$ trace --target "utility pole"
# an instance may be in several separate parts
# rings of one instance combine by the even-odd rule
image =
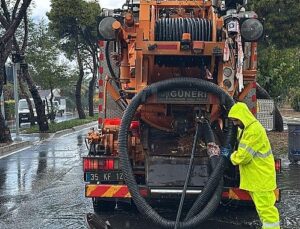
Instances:
[[[22,139],[19,135],[19,119],[18,106],[19,102],[18,87],[18,74],[20,74],[20,65],[21,57],[20,53],[14,52],[12,53],[13,71],[14,89],[15,110],[15,116],[16,132],[16,136],[14,140],[17,141],[21,141]]]

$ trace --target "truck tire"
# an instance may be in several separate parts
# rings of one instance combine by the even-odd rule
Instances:
[[[275,104],[275,110],[274,108],[275,116],[275,131],[282,132],[284,130],[283,123],[283,119],[277,106]],[[263,88],[257,83],[257,99],[271,99],[271,97],[265,89]]]
[[[98,212],[109,211],[113,211],[115,208],[116,204],[115,200],[105,200],[98,198],[93,198],[92,203],[93,201],[93,206],[94,212]]]

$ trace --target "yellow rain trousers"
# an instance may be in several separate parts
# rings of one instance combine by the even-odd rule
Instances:
[[[276,189],[276,178],[275,163],[270,144],[265,129],[253,115],[248,108],[246,104],[239,102],[238,101],[230,110],[228,117],[240,120],[243,124],[244,128],[239,130],[239,134],[238,139],[239,143],[236,151],[233,152],[230,158],[233,165],[238,165],[240,172],[240,188],[249,192],[253,200],[260,219],[263,225],[262,229],[279,229],[279,214],[277,209],[275,206],[275,195],[273,191]]]
[[[268,191],[266,192],[249,192],[249,193],[251,197],[254,202],[257,212],[261,221],[263,225],[262,226],[263,229],[280,229],[279,220],[279,214],[277,208],[275,207],[276,197],[273,191]]]

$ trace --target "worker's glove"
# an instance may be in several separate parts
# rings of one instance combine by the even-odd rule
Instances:
[[[214,142],[209,142],[207,145],[207,152],[209,156],[209,157],[216,156],[220,156],[220,149],[218,145]]]
[[[229,159],[232,152],[232,150],[230,146],[228,147],[221,147],[220,150],[220,154],[225,157]]]

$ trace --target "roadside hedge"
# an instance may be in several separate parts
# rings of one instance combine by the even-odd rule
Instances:
[[[291,89],[290,93],[291,103],[291,107],[296,111],[300,111],[300,88],[295,88]]]
[[[85,119],[74,119],[65,121],[58,123],[49,123],[49,131],[46,132],[48,133],[55,133],[55,132],[67,129],[70,129],[76,126],[78,126],[90,123],[98,120],[98,117],[96,116],[92,117],[88,117]],[[39,133],[39,130],[38,125],[36,125],[22,131],[22,133],[28,134],[35,133]]]
[[[5,116],[6,120],[9,120],[14,119],[15,111],[15,101],[13,100],[8,100],[4,102],[4,106]]]

